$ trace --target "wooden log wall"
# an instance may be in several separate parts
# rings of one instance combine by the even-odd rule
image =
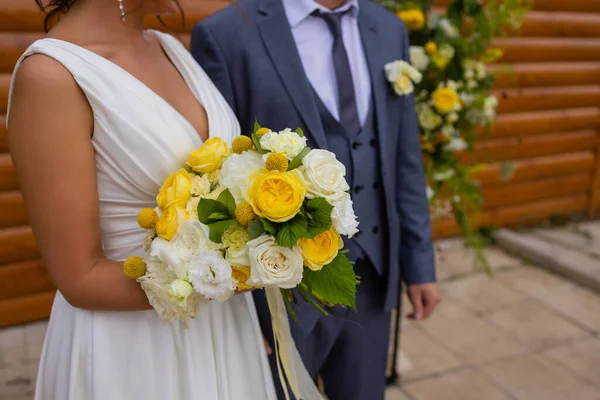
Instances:
[[[493,67],[498,76],[495,92],[500,99],[499,115],[490,135],[483,138],[473,154],[465,155],[465,162],[516,161],[516,170],[511,181],[502,181],[498,166],[491,166],[478,174],[485,196],[485,205],[481,220],[483,224],[502,226],[541,220],[557,213],[583,212],[599,206],[600,183],[598,133],[600,122],[600,0],[536,0],[535,10],[529,12],[520,36],[499,39],[498,44],[507,51],[502,61]],[[30,229],[8,151],[5,124],[5,117],[10,79],[16,61],[30,43],[43,36],[42,17],[31,0],[0,0],[0,327],[46,318],[49,314],[55,291],[45,271]],[[184,43],[189,43],[189,30],[195,22],[229,4],[226,0],[184,0],[183,4],[187,18],[186,28],[181,28],[176,18],[167,19],[167,24],[173,30],[179,32]],[[457,234],[457,227],[449,220],[434,223],[434,237]],[[161,29],[157,21],[148,20],[148,27]]]

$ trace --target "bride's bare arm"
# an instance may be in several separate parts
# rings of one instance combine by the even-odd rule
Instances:
[[[8,131],[10,149],[32,228],[45,264],[54,283],[71,305],[81,308],[99,310],[136,310],[149,309],[147,298],[137,283],[123,275],[121,262],[107,260],[104,256],[100,239],[98,199],[94,151],[91,140],[93,129],[93,116],[87,99],[68,71],[54,60],[42,55],[34,55],[24,61],[17,73],[10,112]]]

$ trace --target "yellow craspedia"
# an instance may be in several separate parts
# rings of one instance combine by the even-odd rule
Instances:
[[[404,23],[409,31],[418,30],[423,28],[425,24],[425,17],[422,11],[417,9],[409,9],[407,10],[399,10],[396,14]]]
[[[149,230],[154,228],[159,218],[157,213],[154,209],[148,208],[144,208],[146,209],[142,209],[138,215],[138,223],[141,228]]]
[[[427,54],[430,55],[431,55],[437,52],[437,46],[435,42],[428,42],[424,47]]]
[[[252,139],[246,136],[237,136],[232,143],[232,148],[233,152],[237,154],[241,154],[252,149],[253,145]]]
[[[197,150],[191,153],[187,165],[191,167],[193,171],[203,174],[212,172],[218,169],[227,154],[227,143],[218,137],[214,137],[205,141],[203,145]]]
[[[332,262],[334,258],[338,255],[338,251],[343,248],[343,241],[341,237],[332,226],[329,230],[325,231],[318,235],[313,239],[301,239],[298,241],[298,245],[302,251],[304,263],[307,267],[314,271],[319,271],[326,265]]]
[[[242,291],[249,290],[253,289],[254,287],[247,284],[247,282],[251,275],[251,271],[249,267],[232,266],[232,277],[236,282],[238,291]]]
[[[133,256],[126,259],[124,263],[124,274],[128,277],[132,279],[137,279],[143,276],[146,272],[146,264],[142,258],[137,256]]]
[[[256,215],[251,205],[244,202],[237,206],[235,210],[235,216],[236,220],[240,225],[245,226],[254,219]]]
[[[258,129],[256,132],[257,135],[262,135],[267,133],[271,131],[269,128],[263,128],[265,127]]]
[[[432,100],[437,111],[443,114],[446,114],[450,112],[455,110],[460,109],[460,99],[457,93],[454,89],[446,87],[447,88],[441,87],[435,90],[432,95]]]
[[[180,169],[168,177],[161,188],[157,198],[157,202],[160,209],[163,210],[172,206],[185,207],[191,195],[192,179],[189,173],[184,169]]]
[[[285,222],[293,218],[299,211],[304,201],[306,193],[306,188],[297,170],[288,172],[270,171],[266,172],[262,171],[251,177],[248,194],[250,202],[255,213],[259,216],[267,219],[273,222]]]
[[[283,172],[287,171],[288,165],[289,167],[289,162],[285,154],[281,153],[272,153],[267,157],[266,164],[266,169],[269,171],[278,171]]]

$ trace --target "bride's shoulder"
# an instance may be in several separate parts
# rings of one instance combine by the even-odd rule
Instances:
[[[15,96],[25,96],[29,95],[42,96],[53,96],[55,97],[66,96],[70,93],[74,93],[80,90],[75,80],[70,72],[60,63],[54,59],[44,54],[35,53],[27,56],[20,62],[14,73],[12,85],[12,91]]]

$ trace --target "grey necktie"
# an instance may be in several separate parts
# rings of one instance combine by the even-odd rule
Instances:
[[[339,116],[340,122],[345,129],[348,135],[353,135],[358,133],[361,127],[356,104],[355,94],[353,80],[347,53],[343,43],[341,22],[343,16],[350,10],[342,12],[334,13],[323,13],[316,11],[312,14],[323,19],[327,24],[333,36],[334,40],[332,53],[337,84],[339,107]]]

